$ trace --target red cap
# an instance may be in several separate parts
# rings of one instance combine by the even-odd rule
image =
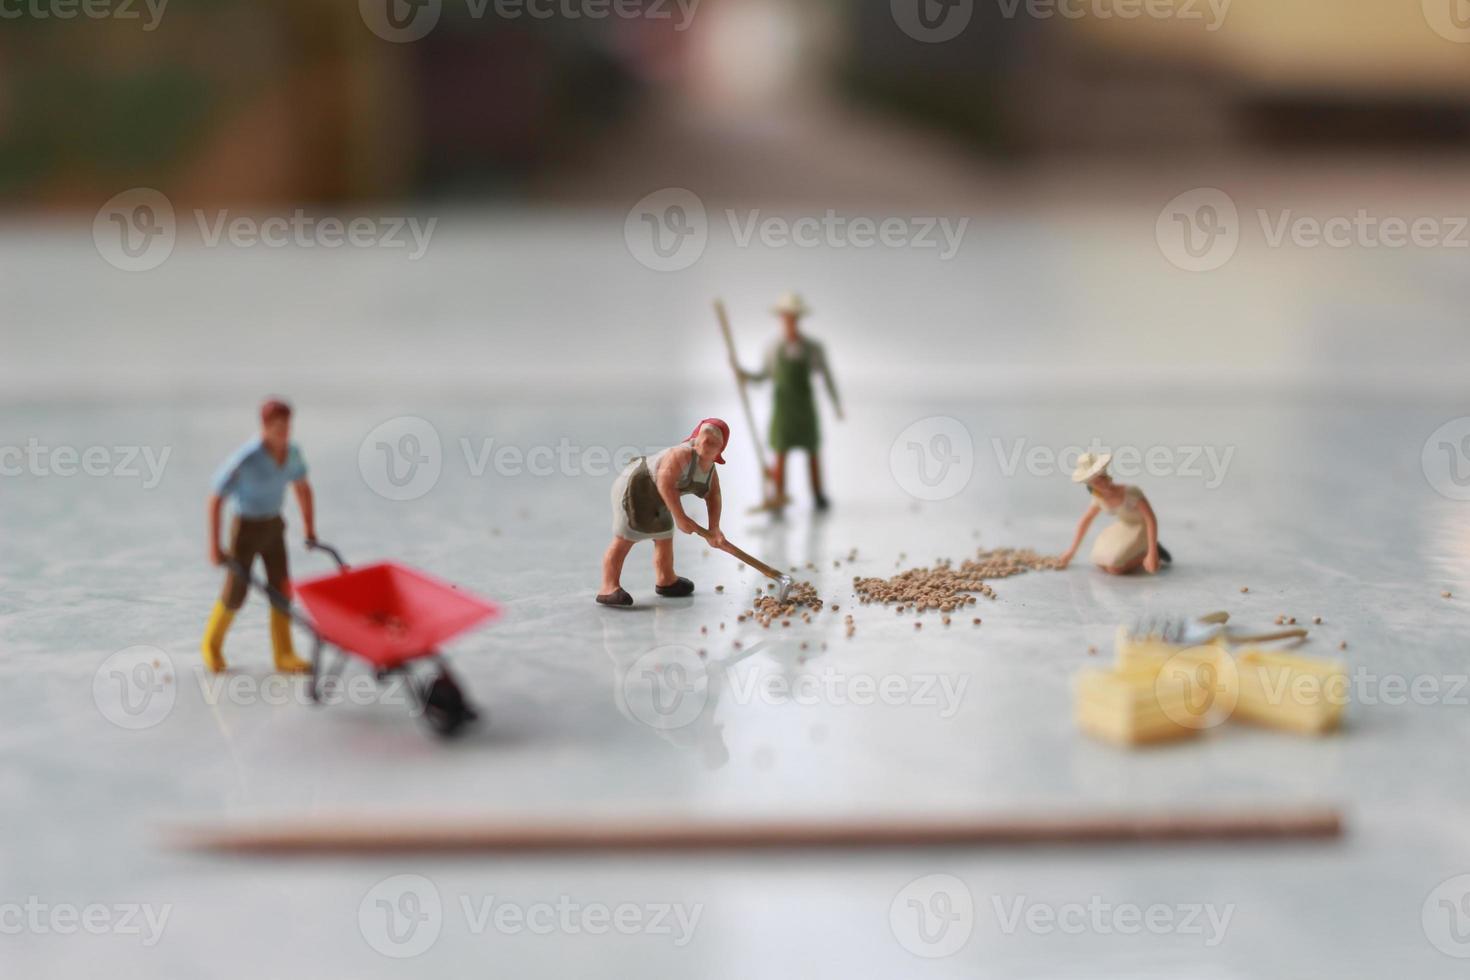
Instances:
[[[723,442],[722,449],[728,446],[730,435],[729,425],[724,421],[717,418],[707,418],[700,421],[687,439],[691,441],[697,437],[701,429],[706,425],[711,425],[720,430],[723,436]],[[715,459],[716,464],[725,464],[722,452]]]

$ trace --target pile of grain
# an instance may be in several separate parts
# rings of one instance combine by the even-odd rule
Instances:
[[[985,580],[1014,576],[1027,571],[1057,569],[1059,561],[1057,557],[1041,555],[1029,549],[998,549],[978,552],[975,558],[965,560],[957,567],[947,560],[938,562],[935,566],[908,569],[890,578],[854,578],[854,590],[863,603],[900,604],[899,613],[911,606],[916,611],[936,610],[948,613],[976,601],[976,593],[992,598],[996,595]]]
[[[799,581],[793,583],[784,602],[779,601],[774,595],[760,595],[754,600],[753,609],[746,614],[757,620],[763,627],[769,627],[772,621],[778,619],[782,620],[782,625],[789,625],[790,618],[795,615],[804,607],[818,613],[825,605],[810,582]],[[803,619],[810,623],[810,614],[803,614]]]

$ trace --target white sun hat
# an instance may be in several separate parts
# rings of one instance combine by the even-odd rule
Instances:
[[[1112,458],[1112,454],[1101,454],[1083,453],[1079,458],[1071,478],[1074,483],[1085,483],[1106,470]]]
[[[810,311],[801,296],[793,291],[784,292],[772,312],[779,314],[790,314],[798,316],[807,315]]]

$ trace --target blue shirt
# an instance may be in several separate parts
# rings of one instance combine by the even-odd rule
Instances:
[[[212,485],[215,493],[232,500],[239,515],[253,520],[280,516],[287,485],[307,477],[307,468],[299,448],[293,443],[289,444],[284,465],[278,465],[259,437],[240,446],[224,463],[215,474]]]

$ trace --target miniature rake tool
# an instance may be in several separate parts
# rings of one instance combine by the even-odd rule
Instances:
[[[720,548],[777,583],[778,588],[776,596],[778,602],[784,603],[794,583],[792,578],[747,553],[727,540],[724,546]],[[711,536],[707,529],[696,524],[695,531],[708,541]]]
[[[774,473],[767,460],[751,407],[745,379],[739,370],[736,352],[727,313],[722,301],[715,300],[715,309],[730,361],[735,368],[735,377],[743,411],[752,434],[762,476],[762,504],[751,509],[751,513],[780,509],[790,500],[777,492]]]

